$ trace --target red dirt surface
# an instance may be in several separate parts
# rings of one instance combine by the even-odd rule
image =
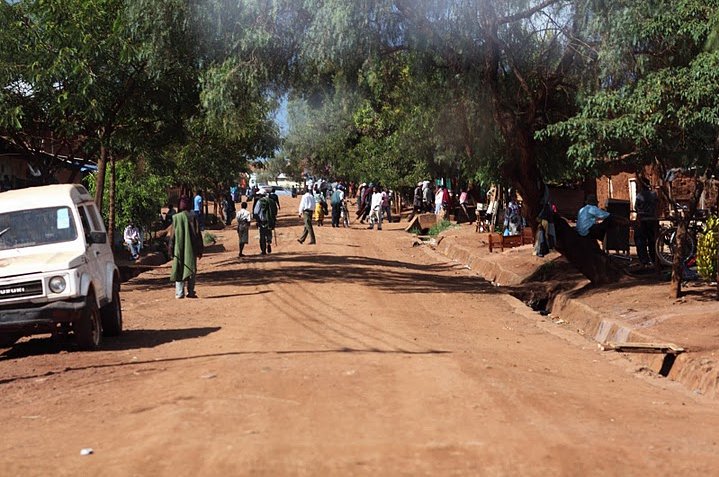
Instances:
[[[0,467],[3,475],[172,475],[652,475],[713,475],[719,467],[719,407],[670,381],[649,376],[619,355],[599,352],[592,342],[531,312],[464,267],[424,247],[412,247],[413,237],[401,231],[403,224],[386,225],[380,233],[355,224],[349,229],[316,228],[318,246],[299,245],[300,221],[295,216],[297,201],[283,197],[278,243],[270,256],[260,257],[254,228],[245,259],[237,259],[236,234],[230,229],[217,233],[219,241],[200,262],[196,299],[175,300],[167,266],[155,268],[124,284],[122,294],[126,332],[96,353],[75,352],[72,345],[41,337],[25,340],[3,353],[0,363]],[[94,455],[80,456],[82,448],[93,448]]]

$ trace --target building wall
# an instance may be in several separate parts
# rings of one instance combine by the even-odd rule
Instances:
[[[605,207],[608,199],[630,200],[631,210],[634,208],[631,182],[636,181],[636,176],[634,172],[616,171],[611,174],[604,175],[596,179],[597,197],[600,207]],[[695,179],[691,176],[680,174],[671,182],[671,195],[674,200],[685,205],[690,201],[695,189]],[[698,205],[699,208],[711,208],[716,206],[719,187],[719,181],[712,181],[711,185],[705,189],[702,199]],[[644,172],[645,176],[649,179],[651,185],[656,191],[661,185],[662,179],[649,165]],[[660,193],[659,198],[659,217],[665,216],[670,208]]]
[[[0,154],[0,183],[3,188],[10,188],[15,189],[40,184],[40,178],[33,176],[28,167],[28,161],[21,155],[14,153],[8,153],[6,154]],[[54,183],[70,183],[68,182],[80,183],[83,175],[69,168],[60,168],[55,174]]]

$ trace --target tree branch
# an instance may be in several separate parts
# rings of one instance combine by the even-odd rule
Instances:
[[[511,23],[529,18],[538,12],[548,7],[561,2],[562,0],[546,0],[541,3],[527,10],[511,15],[499,18],[496,21],[497,25],[502,25]]]

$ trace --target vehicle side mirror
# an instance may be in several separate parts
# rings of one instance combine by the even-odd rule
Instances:
[[[103,244],[107,242],[107,234],[104,232],[90,232],[88,236],[88,243],[91,244]]]

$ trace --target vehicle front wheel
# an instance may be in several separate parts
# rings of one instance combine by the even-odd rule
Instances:
[[[2,334],[4,335],[0,335],[0,348],[8,348],[12,346],[16,343],[16,341],[22,337],[22,335],[12,334]]]
[[[101,342],[102,328],[101,315],[95,299],[94,293],[91,291],[86,298],[86,305],[84,310],[80,313],[80,317],[73,323],[73,329],[76,341],[80,349],[89,351],[97,349]]]
[[[112,301],[106,305],[101,309],[102,321],[102,330],[104,336],[118,336],[121,334],[123,326],[122,312],[120,298],[120,287],[119,282],[115,281],[113,285]]]

